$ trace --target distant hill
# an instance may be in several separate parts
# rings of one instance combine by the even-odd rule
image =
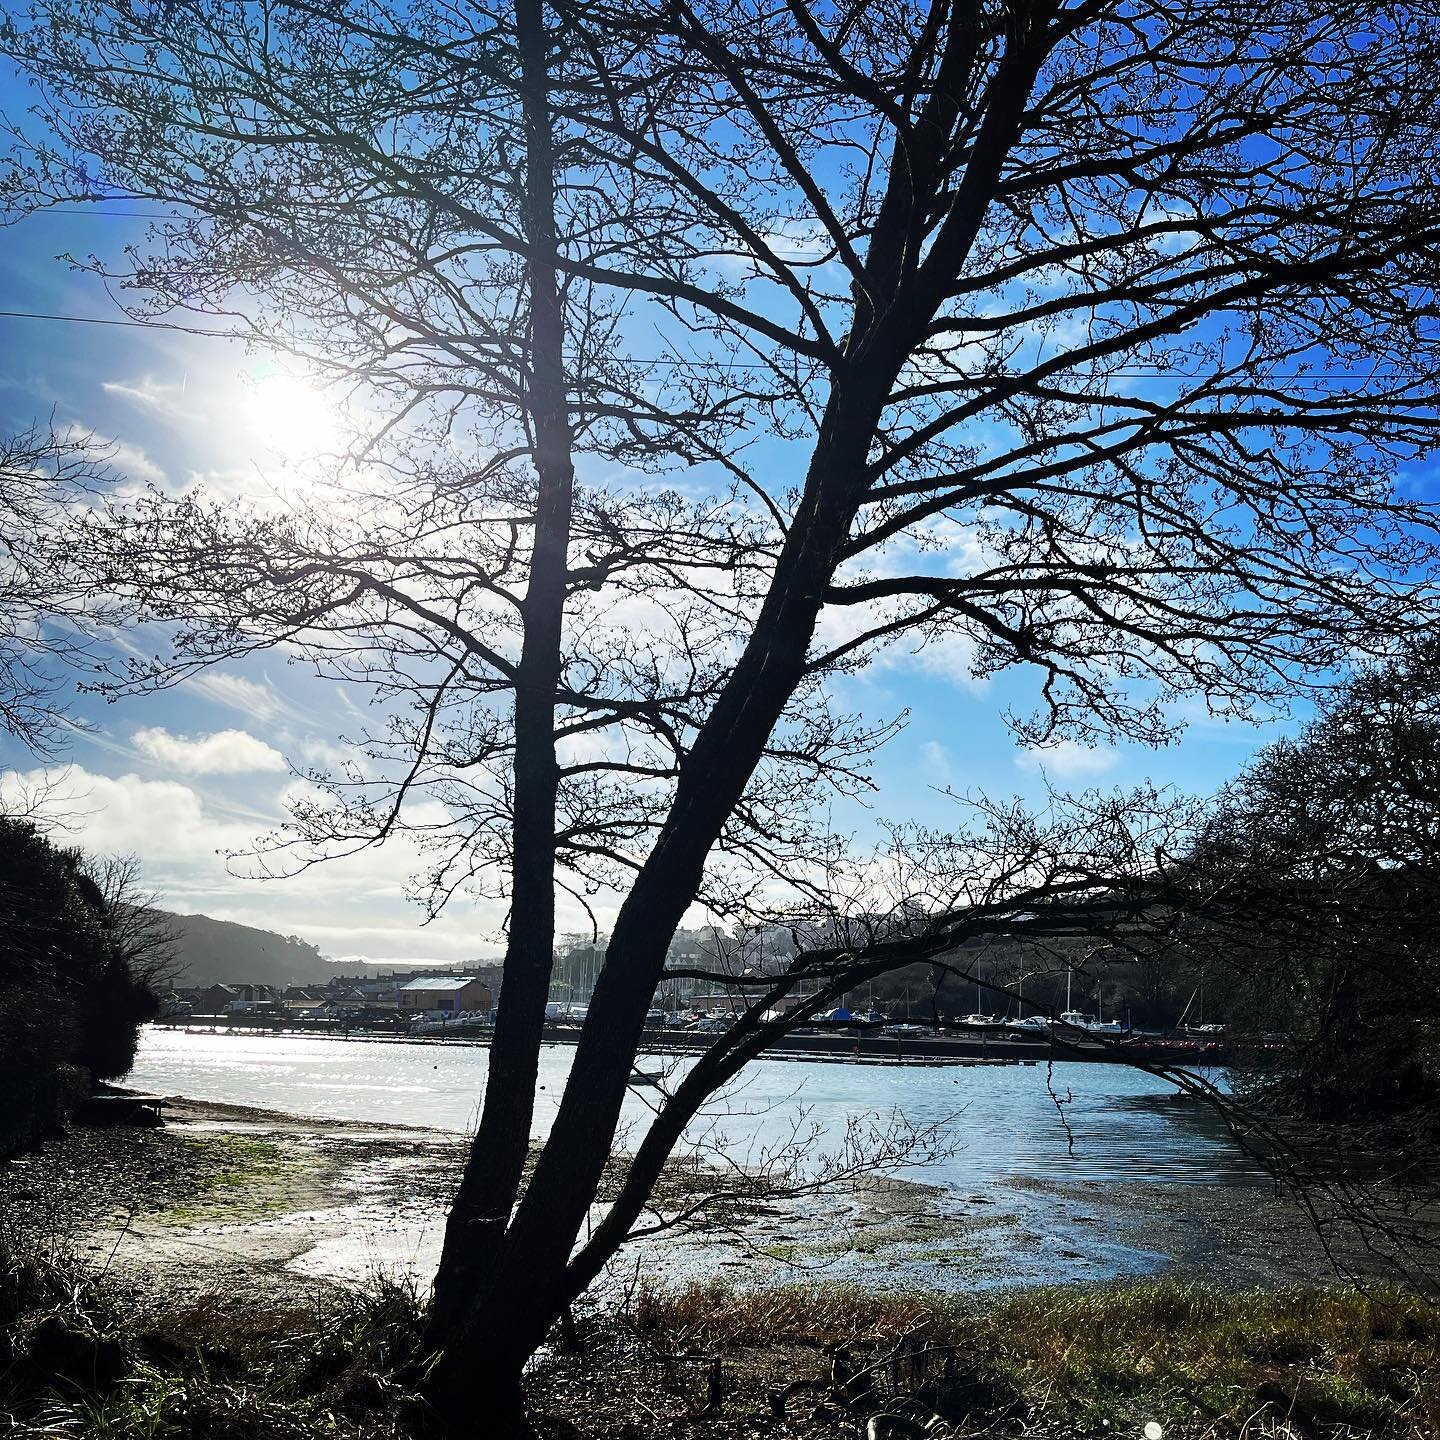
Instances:
[[[350,977],[387,974],[408,970],[434,972],[478,973],[494,963],[478,959],[467,966],[396,961],[338,964],[325,958],[316,946],[303,939],[198,914],[186,915],[161,912],[177,936],[178,988],[233,982],[272,985],[303,985],[326,982],[338,973]]]
[[[234,981],[272,985],[308,984],[328,980],[336,968],[324,959],[316,946],[301,939],[198,914],[190,915],[169,914],[165,917],[177,933],[177,958],[181,973],[174,982],[180,986],[199,986]]]

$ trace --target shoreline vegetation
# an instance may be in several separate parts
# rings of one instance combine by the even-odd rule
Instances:
[[[1096,1288],[1028,1291],[978,1305],[918,1294],[879,1294],[836,1285],[750,1293],[719,1285],[636,1290],[628,1307],[579,1314],[564,1341],[542,1350],[526,1376],[526,1403],[537,1433],[548,1440],[782,1436],[920,1440],[921,1436],[1136,1435],[1156,1424],[1172,1440],[1226,1436],[1344,1437],[1432,1435],[1439,1420],[1440,1314],[1410,1294],[1317,1288],[1230,1293],[1196,1283],[1163,1280]],[[5,1254],[0,1279],[4,1315],[3,1406],[20,1436],[195,1437],[423,1436],[437,1432],[421,1398],[424,1305],[414,1289],[377,1279],[360,1288],[334,1287],[264,1306],[223,1294],[135,1310],[94,1275],[55,1258],[21,1260]],[[475,1434],[484,1435],[485,1396],[475,1396]]]
[[[649,1436],[826,1437],[854,1440],[960,1435],[1137,1435],[1152,1421],[1170,1438],[1424,1436],[1440,1431],[1440,1310],[1397,1288],[1344,1289],[1282,1239],[1272,1237],[1274,1276],[1308,1274],[1313,1284],[1260,1288],[1218,1265],[1207,1283],[1203,1249],[1156,1278],[959,1295],[916,1286],[887,1289],[798,1267],[792,1283],[754,1285],[744,1269],[714,1270],[708,1278],[637,1263],[577,1314],[532,1366],[525,1383],[538,1433],[556,1440],[649,1440]],[[0,1410],[20,1436],[270,1437],[426,1435],[433,1425],[418,1392],[424,1376],[422,1284],[372,1268],[348,1282],[290,1268],[295,1237],[310,1245],[357,1183],[383,1206],[427,1183],[440,1205],[459,1172],[460,1142],[440,1133],[175,1099],[160,1130],[79,1129],[0,1171]],[[1226,1192],[1192,1185],[1185,1222],[1196,1225]],[[484,1435],[484,1396],[476,1396],[476,1435]],[[1253,1210],[1256,1191],[1236,1192]]]

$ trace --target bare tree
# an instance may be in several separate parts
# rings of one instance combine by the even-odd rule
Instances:
[[[0,729],[40,754],[50,754],[67,719],[62,690],[78,664],[93,672],[95,657],[87,643],[87,627],[102,618],[96,609],[86,614],[85,597],[67,574],[65,550],[56,543],[70,507],[88,501],[105,477],[104,451],[91,436],[33,428],[0,439]]]
[[[102,897],[111,943],[115,946],[132,981],[157,1000],[174,987],[182,967],[177,953],[179,938],[171,916],[159,908],[157,895],[144,886],[139,858],[133,855],[87,857],[85,869]]]
[[[555,195],[533,11],[477,12],[443,43],[415,16],[363,5],[325,18],[288,6],[269,27],[243,5],[125,15],[87,32],[100,52],[69,77],[115,103],[87,117],[51,113],[67,150],[40,148],[24,181],[29,204],[96,196],[65,157],[77,148],[108,156],[105,187],[187,210],[138,266],[112,278],[143,289],[136,316],[183,304],[308,361],[386,412],[383,425],[357,439],[352,469],[319,504],[244,513],[227,503],[156,495],[80,539],[97,589],[127,592],[151,619],[185,618],[174,663],[134,684],[171,683],[199,664],[285,639],[326,673],[374,684],[389,705],[385,726],[363,739],[370,768],[313,777],[327,800],[301,804],[273,865],[376,843],[408,825],[434,856],[418,887],[433,909],[467,885],[509,901],[505,997],[486,1090],[487,1165],[468,1170],[456,1213],[504,1226],[526,1161],[553,945],[555,878],[582,902],[635,869],[691,734],[724,676],[744,609],[762,582],[772,542],[742,509],[651,487],[617,493],[572,483],[573,453],[590,451],[642,468],[667,452],[709,453],[740,412],[737,399],[680,385],[659,396],[612,358],[619,321],[594,284],[566,274],[562,336],[557,283],[545,260],[561,210],[569,259],[606,253],[615,226],[587,232],[593,201],[583,180]],[[794,853],[810,832],[799,803],[809,778],[838,789],[860,782],[846,759],[869,748],[875,732],[826,715],[812,685],[798,695],[730,839],[759,856]],[[192,79],[166,97],[136,84],[127,44],[160,45]],[[281,306],[234,319],[231,284],[260,285]],[[430,118],[442,93],[453,111],[441,127]],[[444,823],[412,801],[443,802]],[[556,409],[561,340],[566,397]]]
[[[355,526],[318,513],[241,521],[211,506],[164,502],[91,538],[156,611],[188,621],[170,674],[283,638],[321,666],[415,706],[369,748],[379,772],[335,782],[350,802],[299,815],[305,841],[366,843],[392,832],[417,788],[447,800],[428,888],[437,900],[521,853],[521,694],[554,717],[524,833],[538,860],[623,895],[561,1107],[527,1185],[517,1159],[531,1110],[552,907],[514,905],[491,1088],[435,1287],[436,1402],[459,1419],[480,1386],[503,1427],[519,1427],[519,1372],[560,1311],[623,1241],[694,1108],[779,1032],[763,1016],[798,982],[818,980],[813,1003],[881,968],[938,957],[983,926],[1022,934],[1114,914],[1116,886],[1155,870],[1133,841],[1024,844],[1019,816],[995,846],[933,838],[934,885],[897,891],[898,922],[804,954],[691,1069],[643,1138],[604,1224],[577,1253],[671,936],[697,897],[734,916],[761,910],[765,884],[819,898],[836,873],[806,816],[808,779],[863,785],[861,758],[876,736],[824,712],[824,682],[893,643],[944,645],[979,675],[1024,665],[1038,676],[1039,713],[1015,722],[1026,738],[1167,735],[1176,697],[1248,715],[1362,648],[1380,649],[1434,617],[1435,514],[1393,482],[1435,437],[1438,49],[1429,22],[1364,0],[1253,11],[1203,0],[1023,0],[820,8],[739,4],[443,6],[73,6],[53,0],[7,31],[4,48],[41,79],[57,141],[40,141],[19,184],[33,201],[119,193],[167,201],[186,214],[129,274],[147,308],[231,309],[240,283],[281,310],[247,315],[252,332],[365,382],[406,422],[434,401],[432,420],[366,457],[404,477]],[[716,467],[734,486],[712,502],[666,496],[626,475],[668,462]],[[551,444],[565,420],[570,444],[622,479],[581,486]],[[608,742],[593,761],[552,748],[585,736]],[[553,584],[539,556],[546,533],[560,547]],[[554,823],[544,835],[545,794],[558,764]]]

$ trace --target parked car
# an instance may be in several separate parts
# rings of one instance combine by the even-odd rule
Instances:
[[[908,1022],[886,1025],[883,1031],[885,1035],[893,1036],[899,1038],[915,1038],[929,1035],[932,1033],[929,1027],[920,1024]]]

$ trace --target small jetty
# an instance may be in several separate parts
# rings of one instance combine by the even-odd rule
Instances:
[[[168,1102],[161,1097],[106,1089],[87,1095],[74,1112],[73,1119],[79,1124],[96,1127],[154,1128],[164,1124],[162,1112]]]

